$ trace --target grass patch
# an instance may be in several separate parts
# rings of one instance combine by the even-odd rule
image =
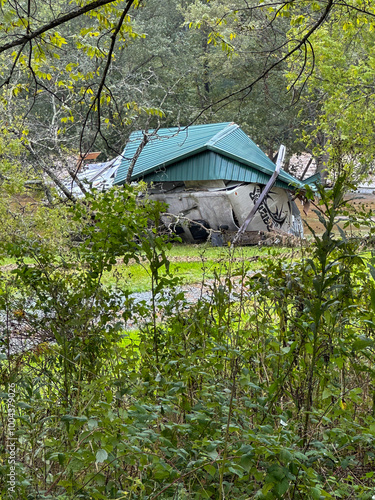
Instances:
[[[213,247],[209,243],[198,245],[174,244],[171,249],[167,251],[168,258],[179,258],[186,259],[195,257],[202,259],[220,259],[229,256],[231,250],[230,247]],[[234,257],[239,258],[254,257],[271,251],[272,249],[258,246],[248,246],[246,247],[236,247],[234,250]],[[278,248],[273,248],[272,251],[280,252],[283,250]]]
[[[183,284],[201,283],[203,277],[209,280],[214,278],[216,274],[224,274],[230,260],[241,265],[246,262],[249,271],[259,269],[262,264],[262,260],[269,257],[277,257],[282,254],[291,253],[291,249],[270,247],[237,247],[232,255],[228,247],[214,247],[208,245],[173,245],[167,253],[171,263],[170,268],[171,273],[181,279]],[[147,262],[143,264],[133,263],[126,265],[120,262],[112,271],[104,273],[103,283],[108,286],[116,286],[129,289],[133,292],[142,292],[150,290],[151,284],[150,272]]]
[[[238,247],[233,250],[228,247],[214,247],[207,243],[198,245],[175,244],[166,252],[170,262],[170,270],[173,275],[179,277],[183,284],[190,284],[199,283],[204,279],[212,279],[218,274],[225,274],[229,261],[242,265],[243,262],[247,262],[248,271],[260,269],[263,259],[276,257],[282,254],[291,253],[291,249],[279,247],[262,247],[256,246]],[[146,261],[140,264],[134,261],[126,265],[119,260],[118,264],[109,272],[105,272],[103,276],[103,285],[108,286],[115,286],[135,292],[144,292],[151,289],[151,281],[149,265]],[[4,271],[9,271],[16,263],[15,258],[3,258],[0,263],[0,267]],[[29,264],[33,264],[33,259],[28,258],[24,261]]]
[[[0,260],[0,269],[7,270],[7,268],[16,264],[16,260],[15,258],[7,257],[1,257]],[[33,263],[33,259],[29,258],[25,258],[25,262],[28,264],[29,264]]]

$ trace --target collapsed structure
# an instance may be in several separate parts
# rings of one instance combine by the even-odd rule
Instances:
[[[275,165],[235,123],[219,123],[214,124],[191,126],[187,128],[165,128],[150,132],[146,135],[141,131],[132,133],[122,155],[121,161],[114,179],[114,184],[120,185],[126,182],[129,170],[132,169],[131,181],[144,181],[148,183],[151,197],[167,203],[169,215],[164,216],[164,223],[175,227],[184,241],[195,242],[207,238],[207,231],[203,228],[232,232],[237,231],[244,222],[275,170]],[[315,180],[309,179],[302,182],[281,169],[273,186],[260,205],[245,234],[249,236],[276,229],[297,236],[303,236],[303,228],[300,213],[293,199],[295,192]]]

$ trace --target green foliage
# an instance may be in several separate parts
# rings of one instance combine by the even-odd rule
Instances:
[[[52,245],[61,244],[67,229],[67,215],[65,206],[61,206],[59,210],[51,210],[51,206],[44,201],[46,184],[29,164],[23,165],[24,160],[23,149],[26,133],[24,137],[19,137],[5,127],[0,129],[0,187],[1,191],[0,208],[0,217],[2,222],[0,230],[0,235],[3,249],[6,243],[14,242],[23,238],[31,239],[36,235],[42,237]],[[53,188],[49,187],[51,198],[55,198]]]
[[[339,8],[333,11],[327,21],[310,39],[310,43],[304,46],[305,57],[303,59],[296,55],[289,62],[290,71],[288,75],[290,84],[296,93],[301,92],[305,107],[304,125],[301,129],[301,136],[304,142],[314,153],[315,157],[320,158],[320,169],[326,168],[331,179],[344,170],[355,183],[366,177],[373,161],[375,153],[373,135],[374,107],[369,95],[373,88],[374,68],[374,5],[370,2],[365,2],[358,8],[357,2],[348,2],[343,9]],[[317,16],[313,9],[302,14],[297,4],[293,14],[289,35],[291,47],[305,33],[310,29],[311,21]]]
[[[196,302],[189,303],[176,276],[171,275],[167,255],[168,245],[155,229],[162,207],[145,202],[141,207],[136,201],[137,195],[131,187],[88,198],[72,209],[72,217],[81,220],[81,243],[69,244],[64,252],[53,252],[39,240],[19,242],[7,248],[17,259],[17,267],[1,281],[0,304],[4,335],[2,341],[6,353],[13,324],[19,324],[29,336],[44,333],[45,342],[27,351],[1,356],[2,406],[6,407],[10,384],[16,384],[17,445],[16,486],[18,498],[72,499],[77,498],[149,499],[186,498],[239,499],[372,498],[373,482],[375,424],[374,415],[374,276],[375,256],[365,260],[358,252],[358,241],[348,238],[342,230],[335,234],[338,215],[346,209],[342,198],[343,178],[330,193],[321,192],[320,214],[325,231],[321,237],[314,233],[314,244],[299,261],[287,262],[269,257],[261,270],[248,274],[249,264],[236,258],[235,249],[228,248],[226,264],[213,280],[203,283],[202,294]],[[148,261],[152,286],[152,300],[137,302],[124,286],[112,290],[102,285],[103,271],[112,267],[118,258]],[[1,449],[5,460],[0,463],[2,495],[6,490],[7,450]],[[9,428],[3,411],[2,430],[4,444]],[[137,325],[137,330],[125,330],[129,321]]]

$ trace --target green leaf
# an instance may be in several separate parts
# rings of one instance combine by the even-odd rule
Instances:
[[[103,449],[99,449],[96,454],[96,463],[101,463],[105,461],[108,457],[108,455],[107,451]]]
[[[281,461],[285,463],[289,463],[290,462],[292,458],[292,454],[287,450],[286,449],[282,449],[280,453],[280,457]]]
[[[323,400],[328,398],[332,396],[333,394],[332,389],[330,388],[326,388],[323,390],[322,397]]]
[[[71,415],[64,415],[61,417],[61,421],[66,422],[68,422],[73,421],[75,417]]]
[[[229,466],[228,469],[231,472],[241,478],[242,477],[243,477],[244,470],[240,466],[232,465],[234,466]]]
[[[366,349],[366,348],[374,346],[374,340],[364,337],[362,337],[353,342],[352,347],[353,351],[360,351]]]
[[[334,358],[334,360],[333,360],[336,365],[339,369],[343,369],[342,368],[344,364],[344,359],[341,357],[337,357],[339,358]]]
[[[218,452],[214,449],[215,450],[208,451],[206,452],[209,457],[213,460],[216,460],[219,456]]]
[[[265,495],[274,487],[274,483],[272,482],[266,482],[263,487],[262,489],[262,493]]]
[[[268,470],[268,475],[267,477],[271,478],[271,481],[275,483],[278,482],[282,481],[285,476],[285,469],[278,465],[274,464],[273,463]]]
[[[319,488],[313,487],[311,487],[310,490],[310,494],[312,499],[316,500],[320,500],[321,496],[321,492]]]
[[[311,343],[306,343],[305,347],[306,351],[308,354],[312,354],[313,352],[313,347]]]
[[[154,475],[154,478],[159,480],[166,479],[170,474],[169,470],[161,464],[160,463],[155,466],[153,477]]]
[[[249,472],[252,465],[253,464],[254,456],[253,454],[245,454],[247,455],[243,455],[240,460],[240,464],[244,469],[245,471]]]
[[[280,497],[282,497],[289,487],[289,480],[286,478],[283,479],[283,480],[275,485],[275,490]]]
[[[204,469],[205,470],[208,472],[211,477],[214,477],[216,473],[217,469],[211,464],[209,464],[205,466]]]
[[[31,408],[33,407],[28,404],[24,402],[21,401],[17,403],[17,406],[24,409],[33,409]]]
[[[87,423],[88,429],[91,430],[92,430],[98,427],[98,421],[95,419],[90,418]]]

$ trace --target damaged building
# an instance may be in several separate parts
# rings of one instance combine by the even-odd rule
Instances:
[[[236,123],[219,123],[213,124],[191,126],[187,128],[166,128],[148,132],[146,136],[142,131],[135,132],[131,135],[122,155],[122,159],[113,184],[122,185],[126,180],[129,168],[133,168],[131,181],[143,180],[148,184],[151,197],[166,203],[171,216],[164,216],[165,225],[173,225],[185,242],[196,242],[206,238],[208,233],[203,228],[232,232],[237,231],[243,223],[275,171],[275,165],[240,128]],[[272,187],[261,204],[246,231],[249,235],[276,229],[297,236],[303,236],[303,228],[300,213],[293,199],[297,190],[302,189],[310,180],[302,182],[281,169]],[[140,148],[142,142],[144,147]]]

